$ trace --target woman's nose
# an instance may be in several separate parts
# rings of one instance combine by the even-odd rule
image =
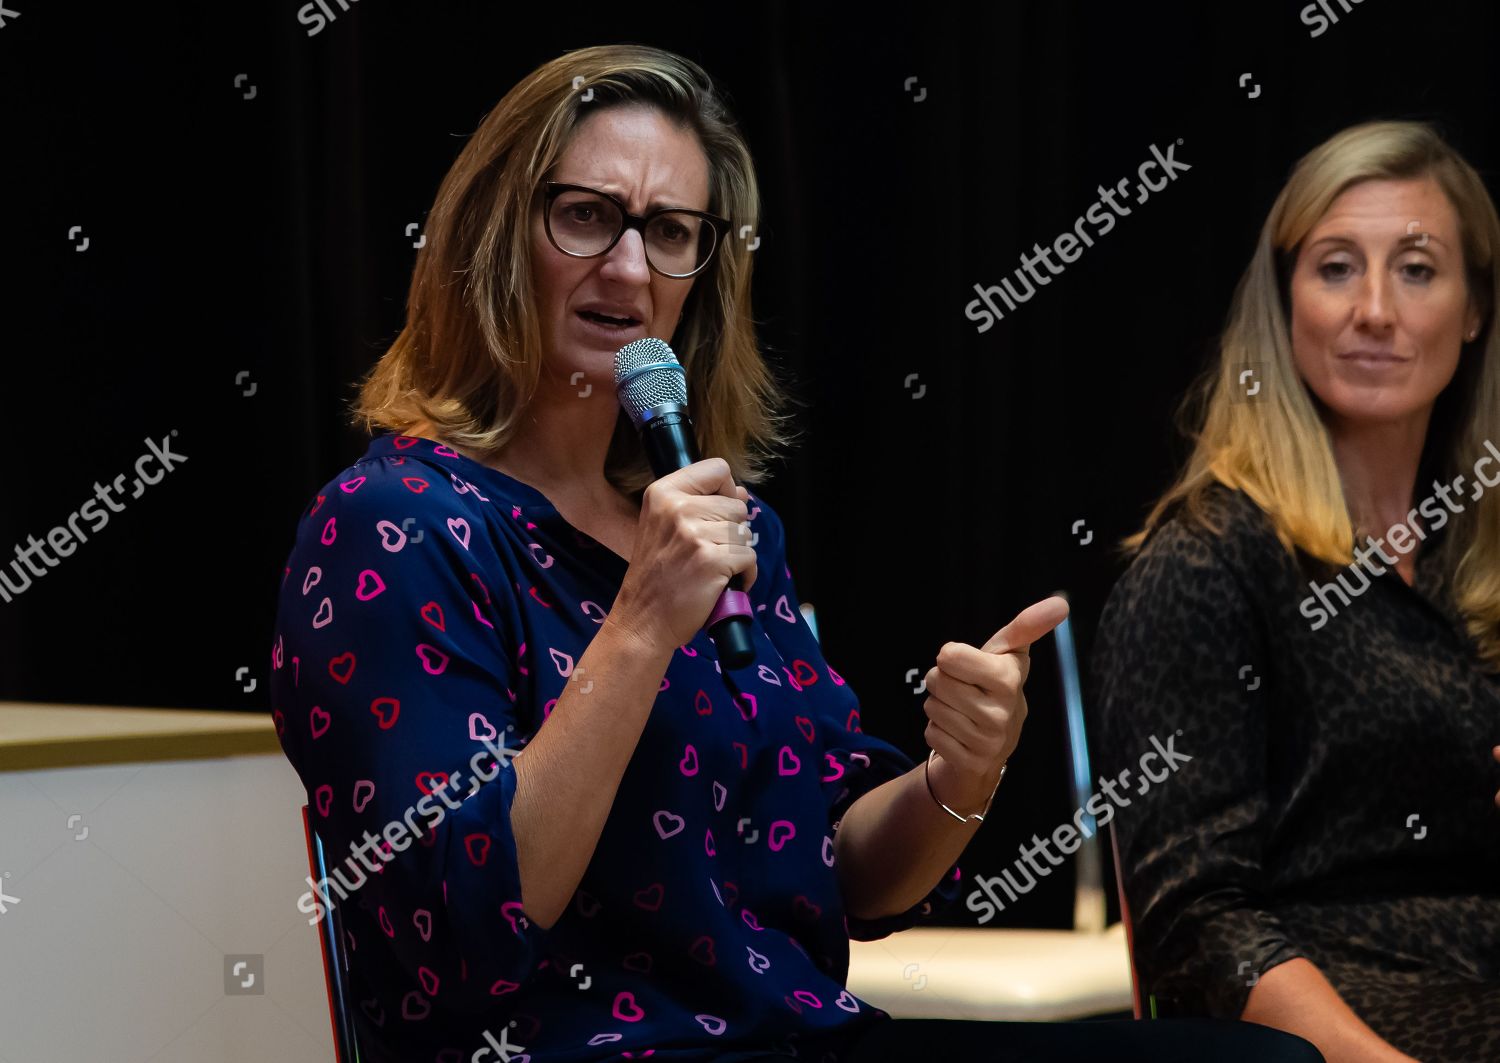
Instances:
[[[633,283],[648,283],[650,279],[650,270],[646,260],[642,235],[636,229],[627,229],[613,248],[604,256],[605,261],[600,271],[608,274],[610,278]]]
[[[1387,275],[1382,272],[1367,275],[1357,298],[1355,311],[1356,315],[1356,324],[1375,330],[1382,330],[1390,327],[1393,323],[1393,312],[1392,299]]]

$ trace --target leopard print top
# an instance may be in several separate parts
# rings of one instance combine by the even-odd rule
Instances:
[[[1337,573],[1300,553],[1295,560],[1280,546],[1267,516],[1245,493],[1215,484],[1209,496],[1219,536],[1188,521],[1180,511],[1159,527],[1115,586],[1102,615],[1090,669],[1097,762],[1109,780],[1145,765],[1145,752],[1175,736],[1177,752],[1192,759],[1125,789],[1113,817],[1144,991],[1155,995],[1159,1013],[1238,1018],[1259,975],[1296,956],[1314,962],[1356,1013],[1386,1040],[1425,1063],[1500,1061],[1500,768],[1489,751],[1500,742],[1500,677],[1484,669],[1445,588],[1434,551],[1444,532],[1434,530],[1418,551],[1413,586],[1374,556],[1375,577],[1352,566]]]

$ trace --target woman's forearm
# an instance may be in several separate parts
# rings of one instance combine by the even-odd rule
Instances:
[[[923,898],[956,861],[980,825],[977,820],[961,824],[938,806],[928,791],[924,763],[866,793],[846,810],[835,836],[835,863],[848,916],[870,920],[904,912]],[[938,758],[932,770],[933,789],[966,813],[980,808],[994,788],[958,787],[945,762]]]
[[[625,771],[639,741],[675,647],[660,651],[606,620],[576,664],[573,674],[549,715],[511,765],[518,777],[511,813],[511,826],[516,842],[524,914],[543,929],[552,927],[569,903],[593,855]]]
[[[1313,1043],[1323,1054],[1328,1063],[1416,1063],[1413,1059],[1392,1046],[1369,1028],[1343,1000],[1318,968],[1305,958],[1295,958],[1274,967],[1262,974],[1252,989],[1240,1018],[1296,1034]]]

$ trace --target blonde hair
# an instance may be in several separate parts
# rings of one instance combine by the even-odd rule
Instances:
[[[538,187],[561,157],[579,123],[606,107],[647,105],[697,137],[709,162],[709,211],[729,218],[736,230],[758,226],[759,194],[749,149],[708,74],[688,59],[645,45],[619,44],[573,50],[540,66],[510,90],[484,118],[446,174],[424,226],[426,241],[416,257],[403,330],[359,385],[352,421],[372,434],[379,428],[404,431],[424,420],[448,444],[493,457],[517,434],[522,414],[538,390],[543,357],[532,271],[531,207]],[[759,481],[776,450],[792,440],[782,407],[791,403],[757,348],[751,310],[752,253],[732,234],[692,284],[675,337],[674,350],[684,368],[700,454],[725,458],[737,480]],[[628,417],[622,409],[610,446],[604,475],[615,487],[636,496],[655,478]]]
[[[1283,546],[1336,566],[1352,563],[1356,529],[1347,507],[1328,434],[1314,398],[1295,368],[1290,337],[1290,276],[1301,242],[1339,194],[1360,181],[1431,177],[1449,198],[1460,222],[1467,290],[1481,316],[1481,333],[1463,347],[1455,376],[1436,399],[1421,467],[1443,481],[1471,471],[1487,440],[1500,442],[1500,354],[1491,315],[1500,301],[1500,276],[1494,267],[1500,229],[1494,204],[1476,171],[1426,123],[1383,121],[1348,127],[1300,158],[1265,220],[1252,258],[1234,293],[1216,363],[1194,384],[1179,413],[1194,448],[1184,470],[1147,515],[1143,528],[1120,544],[1128,554],[1137,551],[1179,502],[1185,517],[1217,533],[1204,496],[1214,481],[1242,491],[1268,515]],[[1500,490],[1491,490],[1454,517],[1438,551],[1446,580],[1481,657],[1494,670],[1500,670]],[[1254,363],[1265,394],[1261,401],[1245,402],[1239,374]]]

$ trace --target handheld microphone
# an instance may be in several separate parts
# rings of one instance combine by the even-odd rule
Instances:
[[[650,464],[658,479],[700,460],[688,410],[684,370],[667,342],[650,336],[627,344],[615,355],[615,379],[619,401],[639,431]],[[744,591],[742,574],[734,573],[705,625],[714,642],[723,667],[743,668],[754,660],[751,601]]]

